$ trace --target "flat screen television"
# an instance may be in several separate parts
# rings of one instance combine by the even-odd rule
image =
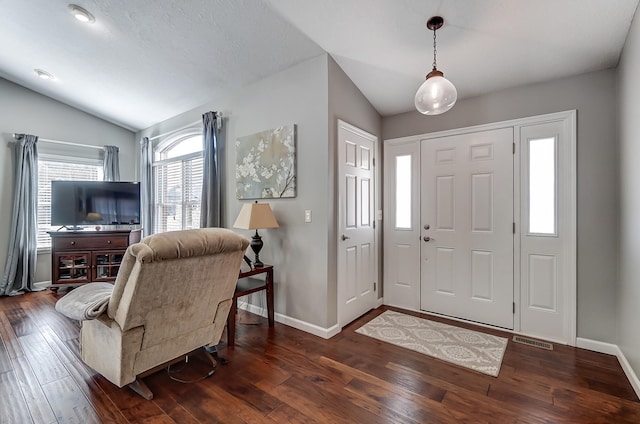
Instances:
[[[133,225],[140,224],[140,184],[135,182],[79,181],[64,181],[54,180],[51,184],[51,225],[66,227],[70,229],[80,229],[84,226],[111,225]]]

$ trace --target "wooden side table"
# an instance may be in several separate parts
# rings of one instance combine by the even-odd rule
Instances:
[[[240,272],[234,296],[227,321],[227,346],[234,346],[235,342],[235,331],[237,308],[237,298],[266,289],[267,309],[268,323],[269,327],[274,327],[274,297],[273,274],[273,265],[265,265],[262,267],[257,267],[249,271],[244,272]],[[250,277],[260,274],[266,274],[265,280]]]

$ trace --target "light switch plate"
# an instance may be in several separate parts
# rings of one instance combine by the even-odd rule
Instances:
[[[307,223],[311,223],[312,221],[312,211],[310,210],[305,210],[304,213],[304,222]]]

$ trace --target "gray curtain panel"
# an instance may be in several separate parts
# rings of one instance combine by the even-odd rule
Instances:
[[[209,227],[221,227],[222,208],[221,201],[222,171],[220,167],[221,162],[218,158],[223,157],[224,142],[221,129],[222,125],[222,118],[215,112],[211,111],[203,114],[203,137],[204,159],[202,192],[200,228]]]
[[[153,153],[152,144],[148,137],[143,137],[140,142],[141,148],[140,177],[141,207],[141,213],[143,232],[145,236],[152,234],[154,232],[153,225],[153,198],[152,153]]]
[[[105,145],[104,150],[103,167],[104,181],[120,181],[119,162],[119,148],[116,146],[111,146]]]
[[[0,285],[0,295],[18,295],[30,291],[37,291],[34,280],[37,255],[37,222],[38,174],[37,135],[15,134],[16,142],[10,144],[13,156],[13,205],[10,228],[8,251],[4,273]]]

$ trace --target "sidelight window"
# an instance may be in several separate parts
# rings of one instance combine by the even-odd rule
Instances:
[[[395,227],[401,229],[407,229],[411,228],[412,216],[412,198],[411,194],[412,190],[412,168],[412,159],[411,155],[396,156],[395,171],[396,171],[395,186]]]
[[[529,171],[529,234],[536,234],[553,235],[557,234],[557,176],[556,137],[550,138],[530,139],[528,145]]]

